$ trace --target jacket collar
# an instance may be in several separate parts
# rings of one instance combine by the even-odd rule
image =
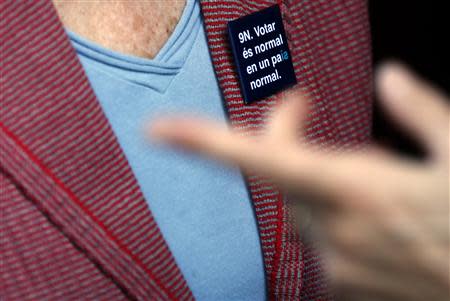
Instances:
[[[258,223],[267,278],[269,299],[298,299],[302,284],[302,273],[303,269],[302,254],[302,245],[296,232],[288,226],[289,212],[283,201],[283,194],[269,182],[255,175],[247,175],[246,178],[253,202]],[[286,17],[287,6],[279,1],[224,1],[202,0],[202,8],[209,46],[216,74],[225,99],[225,103],[232,126],[249,135],[257,135],[263,128],[263,122],[273,109],[280,101],[280,95],[275,95],[246,106],[242,98],[231,52],[228,45],[227,22],[275,4],[281,4],[281,9]],[[294,56],[294,61],[300,58]]]

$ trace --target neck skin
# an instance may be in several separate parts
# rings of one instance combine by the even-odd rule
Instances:
[[[163,46],[173,31],[184,9],[186,0],[161,0],[157,1],[151,0],[144,1],[124,0],[113,1],[91,0],[87,1],[77,0],[52,0],[65,27],[81,36],[109,49],[131,55],[147,58],[153,58]]]

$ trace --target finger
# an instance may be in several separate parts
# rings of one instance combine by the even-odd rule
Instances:
[[[160,119],[152,123],[149,130],[150,135],[154,140],[186,148],[191,151],[200,153],[227,163],[235,163],[239,165],[244,169],[253,170],[278,179],[286,179],[293,170],[285,163],[296,161],[290,148],[277,146],[276,144],[268,143],[263,144],[260,140],[251,139],[215,122],[204,119],[194,118],[175,118],[168,118]]]
[[[239,164],[251,160],[250,154],[256,151],[256,147],[251,140],[232,131],[227,127],[210,120],[198,118],[178,117],[167,117],[162,119],[157,120],[150,125],[149,134],[154,140],[183,147],[188,149],[226,162],[237,163]]]
[[[285,181],[292,180],[292,176],[293,168],[289,166],[288,162],[293,162],[297,154],[293,152],[291,148],[270,143],[261,143],[265,140],[260,140],[252,139],[215,122],[197,118],[193,119],[185,118],[167,118],[158,120],[151,125],[150,134],[154,139],[185,148],[227,163],[238,164],[242,168],[267,175],[280,181]]]
[[[323,167],[318,166],[327,163],[319,155],[297,147],[288,146],[269,143],[264,139],[260,140],[251,139],[209,120],[182,118],[166,118],[155,121],[151,126],[149,132],[153,139],[185,148],[228,163],[238,164],[241,168],[267,176],[277,183],[290,190],[298,191],[321,190],[323,185],[312,183],[320,178],[318,174]]]
[[[369,195],[371,200],[385,200],[389,193],[389,189],[394,189],[403,183],[403,179],[408,180],[405,174],[411,176],[415,173],[399,168],[394,161],[367,154],[338,155],[325,154],[309,150],[304,146],[290,146],[267,143],[263,140],[252,140],[213,122],[204,120],[181,118],[166,118],[155,122],[151,129],[151,134],[154,138],[192,150],[229,163],[236,163],[245,169],[271,177],[275,182],[288,190],[302,194],[317,196],[314,200],[325,202],[346,201],[346,205],[365,210],[373,210],[378,204],[369,202]]]
[[[375,194],[384,191],[378,187],[389,187],[385,181],[394,182],[398,185],[399,181],[393,181],[386,177],[384,173],[386,167],[389,173],[392,168],[385,161],[379,162],[373,159],[355,155],[338,157],[311,151],[302,146],[282,146],[271,143],[265,143],[265,140],[252,140],[213,122],[204,120],[181,118],[174,118],[156,121],[151,128],[151,134],[154,138],[192,150],[229,163],[236,163],[246,170],[268,176],[283,188],[301,194],[317,196],[314,200],[319,200],[325,203],[347,200],[347,205],[369,210],[377,204],[360,201],[366,199],[363,194]],[[402,178],[392,172],[391,177]],[[378,198],[384,200],[384,195]]]
[[[302,137],[302,126],[306,112],[306,100],[299,92],[291,91],[293,92],[288,92],[281,105],[273,113],[267,127],[267,138],[275,143],[286,144],[298,142],[299,138]]]
[[[238,165],[245,170],[271,177],[272,181],[289,190],[306,192],[310,190],[313,195],[315,190],[321,190],[321,186],[311,184],[308,174],[308,170],[314,170],[314,163],[319,161],[314,154],[291,147],[281,146],[271,143],[265,143],[266,140],[253,140],[216,123],[208,120],[181,118],[159,119],[151,125],[150,134],[154,140],[160,141],[185,148],[224,162]]]
[[[398,122],[418,138],[423,141],[433,154],[440,157],[448,156],[449,126],[449,107],[446,102],[445,97],[434,88],[417,77],[403,67],[397,64],[390,64],[380,67],[377,78],[378,89],[381,96],[381,100],[388,110]]]

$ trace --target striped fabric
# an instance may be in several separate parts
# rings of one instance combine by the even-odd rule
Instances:
[[[202,0],[202,6],[210,50],[218,79],[224,95],[230,119],[233,126],[251,135],[258,135],[267,117],[281,97],[275,96],[251,105],[244,105],[226,35],[226,24],[230,21],[277,3],[280,5],[291,51],[299,88],[309,95],[312,109],[306,134],[312,143],[327,145],[337,148],[351,147],[368,141],[370,137],[371,111],[371,64],[369,28],[365,1],[358,0],[286,0],[280,1]],[[329,299],[319,260],[313,248],[302,244],[295,232],[289,225],[289,209],[285,206],[281,193],[270,184],[255,176],[249,176],[248,180],[259,226],[262,246],[268,280],[269,298],[275,300],[325,300]]]
[[[13,300],[40,299],[52,300],[71,299],[121,299],[125,297],[143,300],[189,300],[193,297],[151,214],[130,168],[91,88],[81,66],[50,1],[9,1],[1,1],[0,38],[1,84],[0,133],[2,180],[1,206],[8,209],[8,215],[2,210],[1,231],[1,299]]]
[[[0,300],[99,300],[189,300],[193,297],[152,216],[128,164],[94,95],[50,1],[30,1],[0,0],[0,129]],[[314,143],[344,148],[366,142],[370,136],[371,92],[370,47],[365,3],[361,0],[311,0],[280,1],[299,87],[309,94],[313,109],[309,120],[308,137]],[[317,257],[312,247],[302,244],[288,222],[290,213],[280,192],[268,182],[256,176],[249,176],[248,181],[259,225],[268,281],[269,298],[273,300],[327,300],[328,295]],[[265,119],[280,98],[275,96],[248,106],[243,104],[226,39],[225,28],[228,21],[271,5],[277,1],[237,0],[216,1],[202,0],[202,8],[212,57],[232,125],[252,135],[258,134]]]

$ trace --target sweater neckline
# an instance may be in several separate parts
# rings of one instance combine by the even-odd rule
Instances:
[[[174,30],[170,36],[154,58],[150,59],[122,53],[109,49],[81,36],[71,30],[65,29],[72,44],[83,63],[90,63],[98,69],[104,71],[113,76],[118,76],[133,83],[143,85],[161,92],[165,91],[173,78],[182,68],[191,50],[198,32],[201,25],[200,12],[200,6],[196,0],[187,0],[186,5],[180,18]]]

